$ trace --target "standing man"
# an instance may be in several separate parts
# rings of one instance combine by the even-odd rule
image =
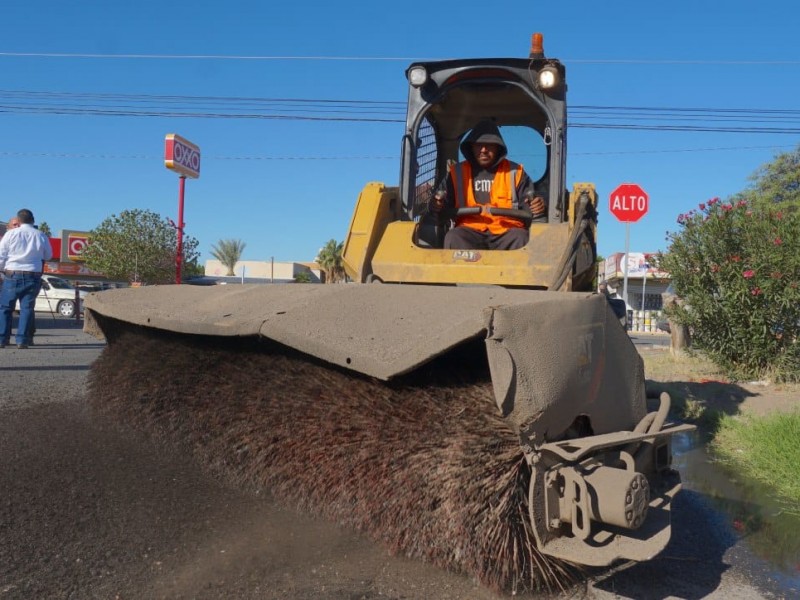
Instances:
[[[29,338],[30,324],[34,311],[35,302],[41,286],[41,279],[44,262],[52,258],[52,252],[48,238],[33,226],[34,222],[33,213],[27,209],[21,209],[16,213],[21,226],[9,230],[0,240],[0,270],[4,275],[3,285],[0,291],[0,348],[5,348],[10,342],[13,311],[18,300],[20,304],[20,315],[16,337],[17,349],[27,349],[31,341]]]
[[[28,341],[28,345],[33,345],[33,336],[35,332],[35,310],[31,315],[29,323],[29,332],[27,336],[25,336]],[[18,228],[21,224],[19,218],[15,216],[8,220],[6,231]]]
[[[482,208],[480,213],[458,217],[454,228],[447,232],[444,241],[445,249],[472,249],[505,250],[521,248],[528,242],[529,230],[524,222],[513,217],[494,215],[484,209],[490,208],[529,210],[533,219],[545,218],[547,205],[544,194],[538,192],[522,166],[507,159],[507,147],[496,124],[487,120],[477,124],[460,144],[460,149],[466,160],[451,166],[446,180],[432,199],[430,208],[433,213],[438,214],[445,208]]]

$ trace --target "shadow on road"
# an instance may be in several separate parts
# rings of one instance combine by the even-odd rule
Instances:
[[[70,329],[81,330],[83,327],[83,319],[67,318],[53,315],[49,313],[36,313],[35,324],[37,331],[58,329],[59,330],[66,330]],[[15,330],[18,323],[18,315],[14,315],[12,326]]]
[[[672,539],[662,553],[651,561],[625,566],[595,580],[595,588],[628,598],[643,598],[658,600],[675,597],[694,600],[706,597],[719,588],[723,575],[730,567],[724,560],[725,552],[736,543],[736,537],[727,525],[722,515],[713,509],[704,495],[691,491],[683,490],[676,498],[673,510],[685,518],[673,519]]]
[[[682,412],[686,412],[688,402],[696,402],[703,408],[730,415],[738,413],[740,405],[748,398],[759,396],[758,394],[750,391],[741,386],[736,384],[713,380],[696,382],[677,381],[665,382],[646,380],[646,393],[648,398],[656,398],[663,392],[668,392],[672,400],[673,409],[677,409]]]
[[[46,365],[44,366],[14,366],[0,367],[0,372],[5,371],[11,371],[18,372],[22,371],[31,372],[41,371],[45,372],[64,371],[89,371],[90,366],[82,365],[58,365],[54,366]]]

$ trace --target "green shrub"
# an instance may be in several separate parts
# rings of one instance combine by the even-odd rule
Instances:
[[[753,192],[725,201],[715,198],[678,217],[680,231],[668,235],[670,245],[667,252],[659,256],[660,266],[672,276],[673,285],[682,302],[666,309],[671,317],[690,327],[693,345],[702,350],[731,377],[741,379],[770,377],[780,381],[800,381],[800,288],[800,217],[794,201],[773,202]]]

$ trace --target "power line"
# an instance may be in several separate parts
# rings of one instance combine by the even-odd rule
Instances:
[[[404,113],[406,104],[402,101],[311,98],[289,98],[169,95],[105,93],[83,93],[51,91],[0,90],[0,96],[23,102],[37,101],[49,106],[58,101],[69,101],[82,107],[103,106],[121,106],[113,101],[140,104],[187,104],[208,103],[212,105],[269,109],[277,108],[297,110],[298,105],[305,109],[316,109],[322,111],[339,110],[344,111],[387,110],[393,113]],[[629,118],[635,115],[646,116],[678,116],[689,119],[695,117],[736,119],[736,118],[757,116],[763,119],[779,119],[789,117],[800,117],[800,110],[794,109],[697,107],[661,107],[572,105],[570,109],[571,116],[594,117],[597,112],[607,116],[623,116]],[[128,103],[121,107],[131,107]]]
[[[595,124],[578,123],[569,123],[569,127],[575,129],[610,129],[640,131],[683,132],[724,133],[733,133],[795,135],[800,134],[800,128],[751,127],[723,127],[676,125],[607,124],[593,123]]]
[[[203,160],[240,161],[292,161],[296,160],[313,161],[391,160],[396,161],[400,159],[399,155],[374,155],[342,155],[320,156],[246,156],[203,155]],[[40,152],[0,151],[0,157],[27,158],[99,159],[106,160],[136,160],[159,161],[163,160],[163,156],[138,154],[134,155]],[[568,152],[572,156],[620,155],[663,154],[699,152],[794,148],[797,145],[740,146],[689,148],[675,149],[584,152]]]
[[[0,104],[0,113],[19,114],[39,114],[125,117],[151,117],[225,119],[277,120],[345,122],[372,122],[395,123],[404,122],[404,119],[333,116],[299,115],[285,114],[253,114],[239,113],[235,114],[200,112],[157,111],[133,110],[91,109],[84,108],[28,107],[10,106]]]
[[[406,103],[402,101],[303,98],[278,98],[243,96],[204,96],[182,95],[135,94],[115,93],[96,93],[53,91],[10,90],[0,89],[0,94],[16,98],[70,99],[79,100],[119,100],[148,102],[149,101],[207,101],[228,103],[245,102],[259,103],[323,104],[344,105],[373,105],[398,106],[405,109]]]
[[[697,65],[720,66],[795,66],[800,65],[800,61],[772,60],[709,60],[679,59],[571,59],[563,58],[559,61],[566,64],[571,63],[575,64],[579,63],[586,64],[619,64],[626,65],[630,64],[643,65]]]
[[[645,150],[617,151],[585,152],[569,152],[569,156],[619,155],[661,154],[700,152],[721,151],[757,150],[766,149],[770,149],[774,150],[786,148],[795,148],[797,144],[789,145],[750,146],[720,147],[691,148],[679,149]]]
[[[398,123],[404,122],[405,103],[400,101],[315,98],[287,98],[85,93],[13,90],[0,90],[0,114],[42,114],[84,116],[270,120],[334,122]],[[666,107],[577,105],[571,109],[569,126],[575,128],[653,131],[776,134],[796,135],[800,130],[796,125],[800,122],[800,110],[708,107]]]
[[[41,107],[6,105],[0,103],[0,114],[43,114],[77,116],[185,118],[301,121],[326,122],[405,123],[405,118],[319,115],[308,114],[304,115],[296,114],[231,113],[184,111],[107,109],[78,107]],[[570,121],[568,127],[578,129],[617,129],[621,130],[724,133],[779,134],[796,135],[800,133],[800,128],[784,127],[746,127],[683,125],[652,125],[621,123],[592,123],[576,121]],[[356,113],[363,114],[363,110]]]
[[[46,53],[0,52],[0,57],[43,58],[69,58],[92,59],[147,59],[170,60],[231,60],[254,61],[406,61],[411,62],[423,60],[445,60],[443,59],[425,59],[405,57],[327,56],[299,56],[277,55],[183,55],[157,54],[115,54],[93,53]]]
[[[425,58],[415,57],[342,56],[253,55],[239,55],[205,54],[193,55],[159,54],[117,54],[95,53],[56,53],[34,52],[0,52],[0,57],[17,58],[112,59],[184,60],[269,61],[393,61],[418,62],[450,60],[454,57]],[[723,60],[701,59],[605,59],[595,58],[587,59],[577,58],[573,59],[561,58],[560,62],[579,64],[691,65],[766,66],[800,66],[800,61],[790,60]]]
[[[159,161],[163,160],[163,156],[147,155],[125,155],[103,154],[77,153],[30,152],[0,151],[0,157],[41,158],[66,158],[89,159],[132,160],[138,160]],[[342,155],[320,156],[225,156],[203,155],[203,160],[246,160],[265,161],[320,160],[324,161],[333,160],[399,160],[399,156],[371,156],[367,155],[351,156]]]
[[[244,113],[243,117],[252,116],[243,111],[254,110],[259,112],[316,113],[405,115],[405,102],[388,100],[341,99],[319,98],[279,98],[244,96],[205,96],[105,93],[82,93],[54,91],[0,90],[0,99],[7,99],[6,110],[27,111],[67,110],[72,112],[97,111],[112,114],[119,110],[125,115],[134,116],[133,109],[147,115],[170,115],[174,106],[188,113],[194,111],[223,110],[228,114]],[[800,109],[786,109],[702,107],[671,107],[575,105],[570,108],[570,117],[580,121],[602,118],[636,120],[732,121],[773,121],[793,123],[800,121]],[[219,113],[199,112],[200,116],[219,116]],[[148,106],[152,111],[141,111],[141,106]]]
[[[800,109],[764,109],[742,108],[720,108],[698,107],[652,107],[630,106],[603,106],[581,105],[571,105],[571,110],[579,110],[583,109],[592,110],[612,110],[635,111],[664,111],[687,112],[707,112],[711,111],[715,112],[748,113],[763,113],[800,114]]]

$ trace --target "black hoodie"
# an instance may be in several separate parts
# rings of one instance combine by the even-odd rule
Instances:
[[[463,155],[472,166],[473,170],[478,169],[482,169],[478,164],[472,149],[472,144],[477,143],[490,143],[497,144],[500,148],[495,164],[489,168],[494,171],[501,160],[506,157],[508,150],[497,125],[490,121],[480,121],[464,139],[460,145],[460,149]]]
[[[485,120],[477,124],[464,139],[460,145],[460,150],[472,167],[473,189],[475,200],[478,204],[489,204],[491,187],[498,166],[507,155],[508,150],[497,125],[491,121]],[[500,149],[495,163],[486,169],[479,165],[472,150],[472,144],[478,142],[497,144]],[[521,179],[517,187],[517,197],[522,199],[528,190],[533,190],[533,184],[526,172],[523,170]],[[456,200],[452,178],[448,176],[446,180],[446,187],[447,195],[446,206],[454,207]],[[520,166],[510,160],[511,168],[520,168]],[[519,208],[524,208],[523,203]]]

